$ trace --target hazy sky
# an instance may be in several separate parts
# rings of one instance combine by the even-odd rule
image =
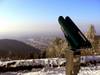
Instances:
[[[41,32],[55,32],[60,31],[60,29],[59,25],[57,21],[59,16],[61,15],[65,17],[66,16],[70,16],[74,22],[78,25],[78,27],[84,31],[87,27],[89,24],[93,24],[96,28],[97,33],[99,34],[100,30],[99,31],[100,25],[100,0],[0,0],[0,34],[11,33],[23,33],[28,32],[26,33]]]

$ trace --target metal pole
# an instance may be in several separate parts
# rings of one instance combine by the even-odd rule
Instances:
[[[80,54],[74,53],[73,51],[69,50],[67,50],[66,55],[66,62],[67,60],[66,67],[66,75],[77,75],[78,71],[79,73],[80,65]]]
[[[74,66],[73,67],[73,75],[77,75],[79,73],[80,65],[80,55],[74,55],[73,62]]]
[[[72,75],[73,69],[73,51],[69,50],[67,50],[66,55],[66,62],[67,60],[66,67],[66,75]]]

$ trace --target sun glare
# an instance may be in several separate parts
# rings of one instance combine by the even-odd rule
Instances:
[[[10,23],[11,25],[10,21],[9,21],[6,19],[2,18],[1,20],[0,18],[0,33],[3,32],[8,32],[11,28],[10,27]]]

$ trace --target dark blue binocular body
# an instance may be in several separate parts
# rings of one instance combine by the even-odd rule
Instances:
[[[83,34],[79,29],[74,23],[68,16],[66,18],[65,16],[65,20],[62,16],[59,16],[58,21],[61,26],[61,28],[64,34],[66,39],[71,47],[71,50],[75,51],[77,49],[89,48],[93,47],[92,46],[90,42]]]

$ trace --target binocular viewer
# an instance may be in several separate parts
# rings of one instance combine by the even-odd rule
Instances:
[[[64,18],[63,16],[59,16],[58,21],[61,26],[61,28],[63,32],[66,39],[71,47],[71,50],[76,51],[78,49],[89,48],[93,47],[92,46],[90,42],[84,35],[80,30],[70,18],[69,16],[68,18],[68,16]]]

